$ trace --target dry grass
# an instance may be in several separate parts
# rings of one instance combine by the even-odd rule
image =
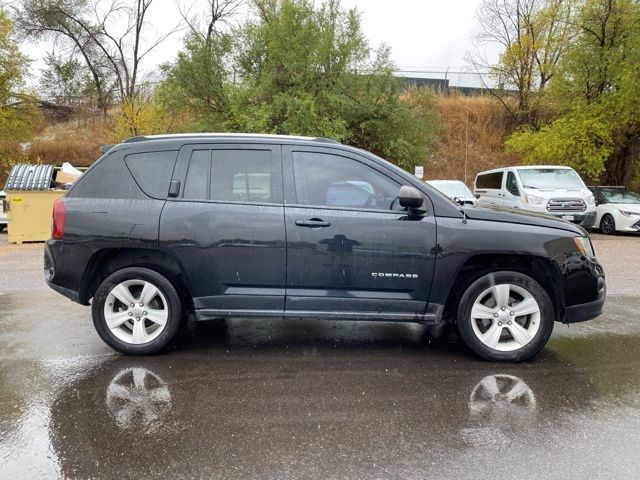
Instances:
[[[108,126],[101,122],[79,124],[75,121],[59,124],[48,127],[39,138],[33,141],[25,153],[30,162],[60,165],[64,162],[68,162],[76,166],[89,166],[100,156],[98,147],[108,143]]]
[[[447,96],[439,95],[437,101],[438,115],[444,129],[437,151],[425,164],[425,179],[459,179],[472,186],[476,173],[487,169],[518,164],[517,158],[504,152],[504,140],[513,131],[514,125],[512,119],[494,98],[487,96],[466,97],[458,95]]]

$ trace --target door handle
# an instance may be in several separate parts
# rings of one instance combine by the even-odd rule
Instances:
[[[304,227],[313,228],[330,227],[331,223],[317,218],[313,218],[308,220],[296,220],[295,223],[297,226]]]

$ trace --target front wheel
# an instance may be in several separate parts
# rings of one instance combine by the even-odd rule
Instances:
[[[615,221],[612,215],[606,213],[602,218],[600,224],[600,229],[603,234],[608,235],[614,234],[616,230]]]
[[[119,352],[130,355],[147,355],[155,353],[167,347],[177,334],[182,318],[182,306],[180,297],[172,283],[156,271],[143,268],[125,268],[112,274],[103,281],[97,290],[92,303],[92,313],[94,325],[99,335],[110,347]]]
[[[554,322],[554,309],[548,294],[541,285],[529,276],[516,272],[504,271],[487,274],[472,283],[463,294],[458,305],[457,316],[459,332],[466,345],[476,354],[486,359],[496,361],[519,361],[534,357],[544,346],[552,333]]]

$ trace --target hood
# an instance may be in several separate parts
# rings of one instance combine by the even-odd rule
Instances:
[[[586,231],[581,227],[570,222],[554,217],[545,214],[497,206],[481,205],[477,204],[473,206],[466,206],[463,211],[469,219],[508,223],[531,225],[564,230],[572,232],[583,236],[587,235]]]
[[[634,204],[614,203],[608,203],[607,206],[611,206],[620,210],[623,210],[632,212],[636,212],[640,215],[640,204]]]
[[[546,199],[565,198],[579,198],[583,199],[592,195],[592,192],[586,188],[570,188],[572,189],[564,188],[525,188],[524,189],[527,194],[538,196]]]

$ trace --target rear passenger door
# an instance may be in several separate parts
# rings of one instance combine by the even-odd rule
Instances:
[[[230,312],[250,314],[253,310],[264,314],[281,314],[284,305],[286,252],[281,167],[281,147],[277,145],[247,144],[201,144],[185,146],[181,149],[173,181],[180,182],[180,190],[177,197],[168,199],[162,215],[160,229],[161,247],[173,252],[183,268],[194,299],[195,307],[203,315],[220,315]]]

